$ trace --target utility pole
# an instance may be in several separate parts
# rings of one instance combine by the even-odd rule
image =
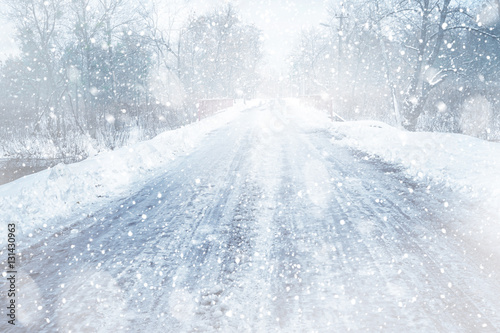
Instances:
[[[345,13],[345,9],[342,1],[341,3],[342,8],[340,14],[335,14],[335,18],[339,20],[338,35],[338,48],[337,69],[337,83],[340,84],[340,77],[342,57],[343,56],[342,51],[342,47],[343,29],[344,19],[347,19],[348,17]],[[330,25],[325,23],[320,23],[320,25],[325,27],[334,28]]]
[[[342,59],[343,54],[342,53],[342,49],[343,29],[343,20],[349,17],[345,14],[345,10],[343,2],[341,2],[341,13],[336,15],[335,14],[335,18],[339,20],[338,37],[338,56],[337,71],[337,75],[338,85],[340,85],[340,78]]]
[[[336,14],[335,18],[339,20],[338,35],[338,47],[337,70],[337,85],[336,89],[337,91],[337,95],[336,99],[332,96],[330,101],[331,105],[329,107],[330,112],[330,116],[333,122],[334,117],[333,114],[334,104],[341,105],[341,99],[339,91],[341,84],[342,59],[343,54],[342,49],[343,29],[344,19],[347,19],[348,17],[345,10],[343,2],[340,2],[341,10],[340,14]],[[331,28],[333,31],[333,28],[330,24],[320,23],[322,26]],[[334,103],[334,99],[335,99],[339,102]],[[336,114],[336,116],[343,120],[341,117]]]

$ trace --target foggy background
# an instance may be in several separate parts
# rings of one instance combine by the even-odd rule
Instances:
[[[413,131],[436,131],[462,133],[494,141],[499,139],[498,85],[500,80],[498,70],[500,5],[497,0],[481,1],[421,0],[417,1],[368,0],[328,1],[206,1],[69,0],[23,1],[4,0],[1,5],[5,33],[0,38],[0,153],[5,161],[33,159],[75,161],[96,153],[150,138],[164,130],[178,127],[197,120],[200,101],[214,99],[239,99],[299,97],[345,120],[374,119]]]

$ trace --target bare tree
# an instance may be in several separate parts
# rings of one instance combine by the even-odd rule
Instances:
[[[217,9],[209,14],[191,18],[183,34],[180,53],[181,57],[181,79],[188,94],[196,98],[237,97],[239,91],[248,94],[254,92],[257,81],[257,65],[261,61],[262,55],[260,38],[261,32],[253,26],[243,24],[238,17],[236,10],[230,5]]]
[[[418,119],[423,113],[430,92],[444,81],[450,74],[463,70],[453,61],[454,55],[451,51],[454,47],[454,38],[453,33],[458,30],[462,30],[470,34],[477,34],[494,39],[499,39],[484,28],[475,20],[471,7],[462,6],[460,2],[449,0],[416,0],[412,1],[398,1],[394,3],[393,8],[387,8],[381,19],[391,18],[400,23],[402,27],[406,28],[406,36],[400,39],[400,43],[407,49],[412,71],[407,90],[404,105],[405,127],[410,130],[416,129]]]
[[[64,132],[63,116],[59,106],[63,93],[64,85],[58,71],[57,65],[61,52],[61,32],[64,18],[63,14],[69,3],[65,0],[36,1],[24,0],[5,0],[8,10],[7,14],[10,20],[15,24],[17,31],[17,36],[21,49],[24,54],[24,65],[28,70],[30,81],[35,96],[21,95],[27,100],[34,99],[34,108],[38,114],[35,129],[42,130],[42,124],[46,122],[48,133],[52,134],[55,139]]]

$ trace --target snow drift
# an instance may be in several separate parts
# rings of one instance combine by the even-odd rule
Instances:
[[[7,223],[16,223],[19,245],[43,229],[56,230],[64,225],[53,222],[58,219],[75,213],[86,214],[89,210],[88,205],[93,204],[104,205],[107,201],[134,190],[143,181],[148,179],[177,156],[188,153],[201,143],[206,134],[222,126],[235,117],[239,111],[251,105],[238,105],[214,116],[172,131],[167,131],[150,140],[112,151],[99,154],[77,163],[66,165],[61,163],[54,167],[0,186],[0,210],[2,214],[2,222],[0,226],[0,234],[5,234]],[[0,245],[4,245],[7,239],[1,238]]]

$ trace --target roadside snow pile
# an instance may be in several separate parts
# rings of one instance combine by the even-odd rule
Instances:
[[[443,184],[468,200],[458,203],[463,206],[460,218],[451,217],[449,226],[462,235],[468,235],[475,246],[491,250],[500,256],[500,168],[500,143],[490,142],[464,135],[448,133],[410,132],[398,129],[382,122],[370,121],[332,122],[326,113],[302,104],[296,100],[289,100],[288,105],[288,112],[305,131],[327,131],[332,137],[332,143],[361,151],[386,162],[403,166],[408,175],[423,183]],[[446,201],[442,209],[448,209]]]
[[[401,130],[379,121],[365,121],[331,122],[327,114],[312,107],[302,105],[298,100],[288,100],[288,112],[294,116],[301,127],[307,130],[321,129],[329,131],[333,137],[331,142],[359,150],[390,163],[402,165],[411,176],[423,179],[431,178],[435,182],[443,183],[455,190],[463,192],[474,198],[480,199],[484,204],[497,210],[500,205],[500,144],[486,141],[465,135],[449,133],[411,132]]]
[[[150,177],[166,163],[179,155],[187,153],[199,144],[206,134],[222,126],[236,117],[242,109],[250,107],[249,105],[239,105],[199,122],[174,130],[165,132],[152,139],[113,151],[100,154],[89,158],[81,162],[67,165],[59,164],[54,167],[0,186],[0,210],[2,214],[2,223],[0,223],[0,234],[6,234],[6,223],[16,223],[17,233],[20,239],[26,239],[43,228],[53,227],[51,220],[62,217],[75,212],[83,213],[84,206],[108,198],[118,197],[127,191],[133,190],[135,184]],[[4,245],[6,238],[0,238],[0,245]]]
[[[370,121],[359,121],[357,122],[333,123],[331,128],[337,143],[357,149],[378,157],[387,162],[400,164],[413,176],[419,178],[429,177],[456,190],[470,193],[475,197],[479,197],[494,207],[500,207],[500,144],[486,141],[465,135],[448,133],[410,132],[403,131],[380,122]]]
[[[447,133],[409,132],[400,130],[380,122],[362,121],[358,122],[334,123],[331,127],[333,142],[360,150],[378,157],[387,162],[403,165],[408,174],[423,181],[429,179],[433,182],[445,184],[454,191],[463,194],[465,198],[469,198],[468,202],[459,203],[464,210],[460,219],[456,221],[452,216],[448,228],[452,228],[457,233],[470,239],[474,247],[479,247],[498,258],[500,254],[500,147],[499,143],[490,142],[464,135]]]

